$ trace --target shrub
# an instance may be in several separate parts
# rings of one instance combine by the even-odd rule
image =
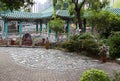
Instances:
[[[100,39],[99,41],[99,45],[102,46],[103,44],[107,44],[107,39]]]
[[[120,32],[115,32],[117,33],[114,33],[110,36],[108,40],[108,44],[110,47],[110,57],[114,59],[117,58],[119,58],[120,56]]]
[[[95,69],[90,69],[92,70],[88,70],[83,73],[81,79],[78,81],[110,81],[110,78],[109,77],[104,71]]]
[[[94,36],[90,33],[84,33],[79,35],[79,39],[94,39]]]
[[[70,40],[68,40],[63,43],[62,42],[62,47],[71,52],[78,52],[85,51],[89,52],[93,54],[97,54],[99,52],[99,48],[98,44],[95,40],[94,36],[92,34],[88,33],[83,33],[83,34],[71,36],[69,39]]]
[[[111,31],[120,31],[120,15],[114,15],[112,19],[112,21],[110,27]]]
[[[96,42],[92,39],[88,39],[83,41],[86,43],[82,44],[85,46],[82,48],[85,48],[85,50],[92,53],[93,54],[97,54],[99,51],[99,47],[97,42]]]
[[[62,44],[62,48],[65,48],[67,51],[74,52],[79,50],[81,46],[81,42],[73,40],[69,40],[63,43]]]
[[[120,71],[115,71],[114,74],[114,80],[112,81],[120,81]]]

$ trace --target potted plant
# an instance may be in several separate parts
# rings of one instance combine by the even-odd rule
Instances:
[[[107,60],[107,55],[109,51],[109,47],[103,44],[100,49],[100,53],[99,54],[102,62],[106,62]]]

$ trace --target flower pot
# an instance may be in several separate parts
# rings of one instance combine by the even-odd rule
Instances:
[[[103,62],[107,62],[107,58],[106,57],[102,57],[101,60]]]

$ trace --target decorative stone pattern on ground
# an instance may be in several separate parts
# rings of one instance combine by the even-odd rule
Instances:
[[[23,48],[9,47],[5,48],[7,47],[3,47],[1,48],[0,49],[1,50],[3,50],[5,52],[17,63],[31,68],[40,69],[62,71],[73,69],[75,70],[76,69],[81,69],[85,70],[87,68],[99,67],[100,66],[104,64],[102,64],[97,60],[92,59],[84,56],[71,53],[67,52],[63,52],[58,50],[50,49],[47,50],[43,48]]]
[[[63,72],[61,67],[58,67],[60,68],[55,70],[49,69],[46,68],[46,71],[44,67],[44,69],[40,69],[41,67],[39,66],[35,67],[26,65],[29,62],[26,62],[26,64],[23,62],[24,63],[19,63],[22,61],[16,61],[14,58],[17,57],[18,57],[22,58],[23,57],[26,57],[26,59],[28,59],[25,54],[29,54],[29,56],[37,55],[36,54],[35,50],[39,49],[44,50],[42,51],[46,51],[46,49],[36,48],[38,49],[34,48],[31,48],[28,50],[25,48],[20,48],[4,47],[0,47],[0,81],[79,81],[80,78],[83,72],[89,69],[90,69],[90,67],[89,66],[85,67],[81,67],[85,64],[82,63],[81,65],[83,65],[78,69],[72,69],[66,68],[68,69],[63,69]],[[60,51],[56,54],[57,56],[59,52],[63,54],[59,54],[64,56],[64,55],[68,57],[66,60],[69,58],[73,58],[85,60],[91,61],[88,63],[93,63],[89,65],[93,65],[95,63],[97,65],[92,66],[91,68],[93,67],[95,67],[97,69],[103,70],[107,73],[108,73],[110,77],[113,77],[113,74],[114,70],[120,70],[120,65],[114,62],[108,62],[100,64],[100,62],[92,59],[92,60],[89,58],[83,57],[85,56],[80,56],[74,55],[71,53],[65,53]],[[30,51],[29,53],[24,52],[25,50],[28,51]],[[54,50],[52,51],[54,52],[59,50]],[[52,50],[47,50],[51,52]],[[31,50],[33,54],[31,55]],[[56,56],[59,58],[61,57]],[[21,56],[22,54],[23,56],[21,57]],[[38,69],[33,69],[36,68]],[[37,50],[39,51],[41,50]],[[17,63],[19,64],[16,64]]]

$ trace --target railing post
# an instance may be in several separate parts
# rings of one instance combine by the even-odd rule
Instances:
[[[38,33],[38,22],[36,22],[36,33]]]
[[[8,20],[5,19],[4,22],[4,34],[7,47],[9,45],[8,36]]]
[[[19,45],[21,46],[22,44],[22,29],[23,25],[22,21],[19,21],[19,29],[20,41]]]
[[[42,21],[40,21],[40,33],[42,33]]]
[[[47,28],[48,37],[50,37],[50,33],[49,22],[46,24]]]
[[[67,35],[69,38],[70,32],[70,20],[68,20],[67,23]]]
[[[4,20],[4,34],[6,40],[8,36],[8,21],[6,20]]]

